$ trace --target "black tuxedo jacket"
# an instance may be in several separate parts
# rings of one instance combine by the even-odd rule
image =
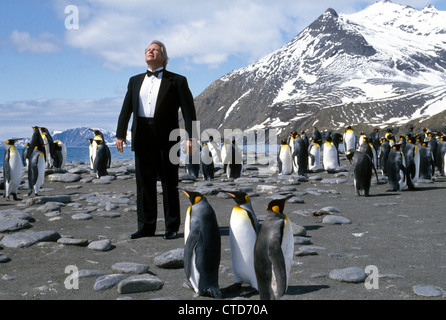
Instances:
[[[179,108],[181,107],[184,122],[184,126],[190,138],[198,136],[197,128],[193,126],[192,122],[196,120],[196,114],[193,97],[188,86],[187,79],[183,76],[164,70],[157,99],[154,116],[154,123],[158,138],[164,143],[169,141],[169,136],[172,130],[179,128]],[[126,136],[130,119],[133,113],[133,118],[131,130],[132,136],[132,150],[135,151],[135,146],[134,142],[136,133],[140,90],[146,73],[143,73],[130,78],[127,91],[119,117],[116,133],[116,138],[126,139]]]

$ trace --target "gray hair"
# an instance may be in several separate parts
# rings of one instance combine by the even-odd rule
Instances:
[[[150,43],[151,44],[144,50],[146,51],[149,49],[147,48],[151,46],[150,45],[155,44],[159,46],[161,51],[161,53],[163,57],[165,60],[163,66],[166,67],[169,59],[168,57],[167,50],[165,46],[161,41],[155,40]]]

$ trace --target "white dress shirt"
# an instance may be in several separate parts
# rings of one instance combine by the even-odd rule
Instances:
[[[162,72],[160,72],[158,77],[152,76],[145,76],[143,83],[140,90],[140,97],[138,115],[139,117],[154,118],[155,109],[159,90],[161,84],[162,76]],[[160,68],[153,71],[161,70],[163,68]]]

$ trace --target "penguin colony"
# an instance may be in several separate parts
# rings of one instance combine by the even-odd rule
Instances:
[[[276,199],[269,202],[266,208],[266,218],[261,222],[257,219],[249,195],[243,192],[231,190],[223,191],[235,202],[230,216],[229,237],[234,284],[221,290],[218,284],[218,279],[221,251],[221,238],[215,211],[204,195],[194,191],[180,189],[190,201],[186,214],[184,226],[184,268],[187,284],[196,294],[220,298],[227,292],[238,291],[244,283],[251,288],[240,295],[248,296],[258,292],[261,300],[279,300],[287,290],[294,250],[294,241],[291,223],[285,212],[285,203],[290,198]],[[277,164],[280,175],[298,174],[303,175],[320,170],[335,172],[339,167],[339,145],[344,144],[344,152],[351,165],[350,172],[354,177],[355,194],[360,195],[361,190],[366,197],[370,194],[371,179],[374,172],[378,182],[377,170],[387,177],[390,191],[413,190],[417,181],[423,180],[432,181],[436,168],[444,177],[446,166],[446,135],[425,129],[420,133],[414,133],[412,128],[397,141],[390,129],[381,139],[377,130],[368,135],[361,133],[357,139],[352,126],[348,126],[343,134],[330,133],[324,137],[315,126],[309,139],[304,131],[290,133],[287,138],[281,140],[277,156]],[[66,161],[66,150],[61,142],[57,141],[53,147],[45,147],[53,142],[46,128],[34,127],[32,139],[24,151],[21,159],[14,144],[21,139],[8,139],[5,144],[4,178],[5,182],[5,197],[17,199],[17,192],[20,182],[22,166],[28,166],[29,193],[37,194],[43,183],[45,167],[61,165]],[[201,161],[198,167],[186,166],[186,171],[198,177],[200,170],[205,180],[212,180],[216,164],[223,164],[226,177],[235,179],[243,175],[242,153],[234,138],[220,146],[211,138],[195,148]],[[90,141],[91,168],[98,177],[105,174],[110,164],[110,152],[106,147],[102,133],[98,130],[89,129],[96,135]]]
[[[184,256],[185,272],[188,286],[198,295],[207,295],[219,299],[223,294],[240,290],[243,284],[249,285],[249,289],[241,292],[240,296],[247,296],[258,293],[261,300],[278,300],[286,293],[294,251],[294,241],[291,223],[284,211],[285,204],[288,198],[271,200],[266,208],[266,218],[262,221],[258,221],[249,195],[240,191],[222,190],[236,202],[231,213],[229,225],[229,240],[234,284],[221,290],[218,286],[218,271],[220,259],[220,237],[215,212],[205,196],[197,192],[182,190],[190,200],[191,205],[187,210],[185,222],[185,252]],[[343,144],[348,147],[344,152],[351,165],[349,172],[354,178],[355,195],[369,196],[372,177],[376,177],[377,183],[385,183],[379,181],[377,171],[381,170],[382,174],[387,177],[389,185],[388,191],[400,191],[406,188],[413,191],[415,182],[423,180],[432,181],[436,167],[445,176],[446,156],[446,136],[442,133],[434,133],[427,129],[417,135],[411,130],[397,141],[390,129],[381,139],[377,129],[368,135],[363,132],[357,137],[352,126],[348,126],[343,134],[330,133],[323,138],[318,129],[314,126],[312,135],[309,139],[302,130],[300,134],[293,132],[286,138],[281,139],[277,155],[277,168],[280,175],[298,174],[303,175],[320,170],[335,172],[339,167],[339,146]],[[234,144],[233,140],[228,144],[223,144],[219,160],[228,167],[231,162],[224,160],[227,146]],[[207,162],[213,155],[210,148],[206,150]],[[207,179],[203,171],[203,179]]]
[[[64,143],[59,140],[54,141],[48,129],[44,127],[34,126],[32,135],[30,140],[24,147],[21,156],[15,145],[17,141],[23,140],[23,138],[15,138],[6,140],[4,144],[3,182],[5,190],[3,196],[9,200],[12,195],[14,200],[22,200],[18,198],[18,191],[22,181],[22,169],[27,167],[28,189],[28,197],[32,194],[38,196],[40,189],[44,183],[46,169],[63,170],[67,160],[67,149]],[[94,138],[90,139],[90,166],[97,178],[108,174],[106,169],[110,167],[111,161],[111,154],[109,149],[105,142],[102,132],[99,130],[89,129],[95,133]]]

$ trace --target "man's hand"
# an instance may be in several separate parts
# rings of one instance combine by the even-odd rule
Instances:
[[[123,145],[127,146],[127,143],[125,139],[117,138],[115,143],[118,151],[122,153],[123,151]]]

